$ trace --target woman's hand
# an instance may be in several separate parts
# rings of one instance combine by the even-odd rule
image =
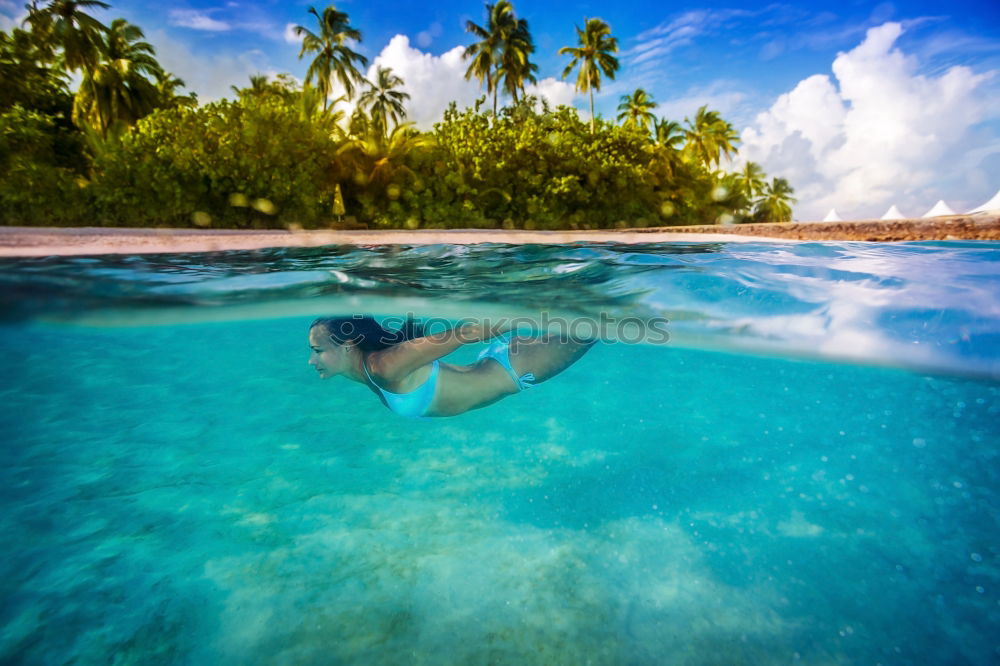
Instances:
[[[418,338],[411,339],[370,355],[368,369],[376,373],[380,378],[390,381],[395,381],[406,376],[417,368],[445,356],[465,344],[486,341],[513,329],[508,319],[504,318],[495,325],[488,325],[489,320],[479,321],[468,321],[446,331]]]
[[[489,325],[489,319],[482,323],[476,322],[469,322],[460,326],[458,333],[464,342],[479,342],[486,341],[512,330],[509,320],[505,318],[500,320],[497,324]]]

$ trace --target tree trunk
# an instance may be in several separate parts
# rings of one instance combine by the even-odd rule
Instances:
[[[590,100],[591,120],[591,134],[595,133],[595,121],[594,110],[593,95],[593,91],[592,87],[589,87]]]
[[[496,101],[495,88],[492,77],[491,73],[487,75],[487,90],[488,94],[492,92],[494,95],[493,114],[495,118],[496,112]]]

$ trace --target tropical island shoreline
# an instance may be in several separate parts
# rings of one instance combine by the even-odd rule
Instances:
[[[491,229],[363,230],[217,230],[172,228],[38,227],[0,227],[0,257],[26,257],[243,251],[273,248],[316,247],[331,245],[406,245],[494,243],[507,244],[553,244],[591,242],[603,243],[710,242],[758,242],[764,240],[801,241],[866,241],[887,242],[941,240],[1000,240],[1000,214],[970,216],[965,215],[926,219],[791,223],[770,223],[615,229],[539,231]]]

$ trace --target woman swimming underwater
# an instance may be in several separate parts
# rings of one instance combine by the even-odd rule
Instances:
[[[443,332],[425,336],[412,326],[399,331],[387,331],[372,316],[356,316],[317,319],[310,327],[309,342],[312,352],[309,362],[324,379],[339,375],[367,386],[395,413],[412,417],[435,417],[452,416],[485,406],[551,378],[579,359],[596,341],[570,341],[547,335],[531,337],[511,334],[506,330],[469,323]],[[477,362],[469,365],[456,365],[439,360],[467,343],[492,340],[493,344],[481,353]]]

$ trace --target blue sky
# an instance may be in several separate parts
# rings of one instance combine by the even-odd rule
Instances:
[[[556,54],[559,47],[575,43],[574,25],[596,15],[609,23],[620,44],[622,67],[615,81],[608,81],[597,99],[597,113],[613,116],[620,96],[640,86],[651,92],[664,116],[680,120],[704,103],[721,111],[746,137],[745,151],[771,174],[787,176],[800,194],[799,216],[815,217],[834,204],[845,217],[878,216],[893,202],[909,214],[920,214],[941,197],[958,210],[982,203],[1000,187],[1000,140],[1000,2],[856,2],[795,4],[622,2],[561,4],[515,0],[517,14],[528,20],[538,48],[539,79],[548,79],[537,92],[586,111],[587,99],[558,80],[567,59]],[[231,84],[243,85],[251,73],[287,72],[302,79],[307,68],[287,30],[289,24],[313,25],[306,7],[324,3],[232,0],[167,0],[157,3],[115,0],[103,19],[121,15],[143,28],[164,63],[207,100],[227,95]],[[443,0],[433,4],[358,0],[335,3],[365,36],[358,50],[403,74],[413,98],[411,117],[427,127],[450,97],[465,103],[475,96],[474,85],[461,80],[462,64],[455,48],[469,43],[465,21],[483,22],[484,5],[466,0]],[[901,128],[899,140],[869,152],[877,123]],[[22,0],[0,0],[0,27],[8,27],[22,12]],[[915,155],[905,137],[933,134]],[[869,163],[887,153],[891,160],[880,172]],[[823,122],[839,129],[839,134],[823,128]]]

